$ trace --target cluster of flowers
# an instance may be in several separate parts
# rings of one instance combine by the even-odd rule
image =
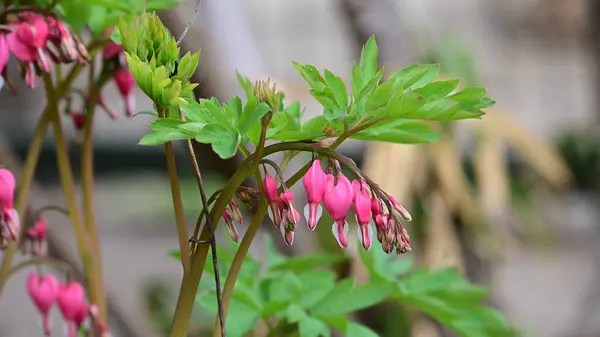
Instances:
[[[337,161],[332,161],[338,168],[335,175],[330,165],[327,175],[322,168],[319,160],[314,160],[310,168],[302,180],[307,196],[307,204],[304,209],[304,214],[309,229],[314,231],[323,212],[323,206],[333,220],[332,231],[335,238],[340,247],[346,248],[348,244],[348,224],[346,220],[349,211],[353,208],[358,226],[358,235],[363,247],[367,250],[371,249],[373,233],[371,219],[376,224],[377,238],[382,244],[383,251],[390,254],[395,248],[397,253],[405,253],[410,251],[410,237],[400,220],[410,221],[411,217],[404,207],[398,203],[394,197],[384,192],[377,185],[370,186],[366,180],[360,177],[352,182],[342,174]],[[294,194],[282,183],[283,192],[278,194],[278,184],[273,176],[266,174],[263,183],[263,187],[266,198],[269,204],[269,213],[276,227],[281,230],[285,242],[289,245],[293,244],[295,228],[301,220],[300,214],[293,205]]]
[[[67,337],[76,337],[78,331],[85,322],[90,316],[95,319],[98,328],[103,335],[106,330],[105,325],[97,320],[97,308],[93,305],[87,305],[85,301],[85,288],[78,282],[74,281],[67,283],[60,283],[56,277],[51,274],[41,275],[37,273],[31,273],[27,279],[27,292],[43,318],[43,331],[46,336],[51,336],[51,327],[49,314],[54,304],[56,303],[67,325]]]
[[[21,63],[26,84],[32,88],[37,87],[39,75],[50,71],[53,63],[71,63],[76,61],[84,64],[90,61],[86,47],[76,35],[71,33],[63,22],[52,16],[45,16],[32,12],[22,12],[16,15],[8,16],[6,25],[0,25],[0,74],[6,80],[6,66],[11,53]]]

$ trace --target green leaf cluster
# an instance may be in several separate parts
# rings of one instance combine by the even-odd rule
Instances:
[[[369,307],[380,302],[390,295],[391,289],[376,283],[356,287],[353,279],[347,279],[337,282],[335,273],[326,267],[347,260],[346,255],[325,253],[318,253],[288,258],[277,252],[269,235],[265,236],[266,261],[260,261],[250,256],[246,257],[234,290],[226,323],[227,334],[233,336],[242,336],[252,330],[259,320],[269,320],[275,322],[270,326],[271,331],[276,331],[279,335],[296,332],[302,337],[330,336],[332,328],[348,336],[360,336],[369,337],[378,335],[366,327],[350,320],[345,315]],[[207,276],[200,285],[196,301],[202,307],[216,314],[217,308],[214,280]],[[219,268],[226,274],[233,259],[233,254],[225,249],[219,248]],[[206,272],[214,276],[212,264],[206,264]]]
[[[361,258],[369,273],[372,282],[384,282],[392,289],[390,298],[398,301],[403,304],[420,310],[449,328],[461,336],[468,337],[501,337],[518,336],[518,334],[508,322],[497,310],[484,306],[480,302],[488,296],[488,290],[484,287],[472,284],[464,278],[454,269],[439,269],[431,271],[424,269],[412,270],[412,260],[386,254],[375,246],[370,252],[360,251]]]
[[[135,18],[129,26],[123,18],[118,25],[119,39],[123,46],[129,67],[137,83],[146,95],[150,97],[158,107],[164,108],[188,103],[185,98],[198,85],[189,82],[198,65],[200,52],[192,54],[188,52],[179,61],[179,49],[176,42],[155,13],[144,14]]]

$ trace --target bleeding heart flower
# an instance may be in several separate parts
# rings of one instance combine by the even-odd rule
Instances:
[[[274,178],[268,174],[266,174],[263,183],[263,188],[265,196],[269,205],[269,212],[270,217],[277,228],[279,228],[281,224],[282,219],[280,211],[278,206],[279,200],[277,189],[277,184]]]
[[[353,200],[354,210],[358,226],[358,236],[363,246],[366,250],[370,250],[372,239],[372,229],[370,225],[371,217],[371,198],[369,186],[365,183],[354,180],[352,184],[354,195],[354,202]]]
[[[129,69],[118,68],[115,72],[114,78],[118,90],[122,96],[124,100],[125,104],[125,109],[127,116],[132,116],[135,104],[134,99],[133,91],[136,83],[134,77]]]
[[[49,317],[49,313],[52,306],[59,296],[60,288],[60,283],[53,275],[49,274],[42,276],[36,273],[31,273],[27,279],[27,292],[42,316],[43,320],[43,328],[45,336],[50,336],[51,333]]]
[[[8,61],[10,57],[10,54],[8,44],[4,35],[0,33],[0,74],[2,74]]]
[[[294,240],[295,232],[296,225],[300,222],[300,215],[293,205],[294,195],[291,191],[280,193],[278,207],[281,215],[282,221],[280,228],[284,240],[288,245],[292,245]]]
[[[76,130],[81,130],[84,128],[85,122],[85,115],[79,112],[74,112],[71,112],[71,117]]]
[[[411,215],[409,213],[392,195],[388,194],[387,195],[390,202],[394,208],[400,215],[403,219],[407,221],[411,221],[412,219]]]
[[[45,240],[47,231],[47,221],[43,218],[36,220],[34,226],[27,230],[27,236],[31,243],[31,250],[33,255],[39,256],[43,256],[45,252],[44,245]]]
[[[348,225],[346,221],[346,216],[352,205],[353,194],[352,185],[348,179],[344,175],[339,175],[336,184],[324,194],[323,201],[326,210],[327,210],[334,221],[332,228],[332,232],[340,247],[347,247],[348,243],[348,239],[347,235],[348,229]]]
[[[324,194],[327,188],[327,177],[322,168],[319,160],[314,160],[310,168],[307,172],[303,179],[303,184],[306,191],[308,204],[304,207],[304,214],[307,221],[308,228],[311,230],[315,229],[319,220],[322,215],[322,208],[320,205]]]
[[[0,169],[0,207],[4,209],[8,209],[13,208],[14,204],[14,195],[16,184],[14,176],[9,170],[5,169]]]
[[[223,214],[223,219],[224,219],[228,229],[233,241],[237,243],[238,241],[239,243],[239,234],[237,229],[233,221],[233,219],[229,211],[230,210],[225,210]]]
[[[104,48],[103,53],[103,58],[104,60],[108,60],[113,58],[124,52],[123,46],[115,43],[116,42],[111,41],[109,42],[108,42]]]
[[[82,305],[85,305],[85,291],[83,287],[79,282],[74,281],[67,284],[62,284],[57,298],[57,303],[60,310],[65,320],[69,322],[74,322],[80,313]]]

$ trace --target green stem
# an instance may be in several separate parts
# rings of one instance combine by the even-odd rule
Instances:
[[[86,234],[90,245],[90,256],[94,261],[90,265],[89,275],[90,283],[95,285],[90,290],[90,299],[99,309],[98,315],[100,320],[106,324],[108,319],[107,312],[105,287],[103,280],[102,259],[99,241],[99,235],[96,224],[94,196],[95,185],[94,180],[94,148],[93,135],[95,108],[104,84],[111,78],[108,74],[102,74],[96,83],[94,76],[93,58],[89,69],[90,74],[89,85],[90,95],[86,105],[83,142],[82,147],[81,163],[83,199],[84,209],[84,222]]]
[[[189,263],[189,238],[181,193],[175,156],[171,142],[167,142],[165,145],[165,151],[167,159],[167,166],[169,179],[171,188],[172,200],[174,209],[178,239],[180,251],[181,261],[184,271],[184,276]],[[157,110],[160,118],[165,118],[168,112],[168,108],[162,108]]]
[[[48,108],[51,112],[51,120],[53,128],[57,162],[70,220],[72,224],[78,251],[81,257],[83,266],[87,276],[90,288],[94,288],[96,280],[92,280],[89,276],[88,272],[93,262],[90,256],[90,252],[87,250],[89,243],[78,207],[76,199],[75,185],[73,180],[66,143],[62,130],[58,108],[58,102],[57,97],[52,86],[51,77],[47,74],[43,74],[43,78],[48,98]],[[96,292],[90,290],[91,294]]]
[[[265,198],[261,197],[259,202],[260,204],[256,214],[255,214],[251,223],[240,244],[230,267],[223,290],[222,299],[222,304],[225,317],[226,317],[231,299],[233,294],[234,288],[245,259],[252,242],[262,223],[267,213],[268,205]],[[213,337],[219,337],[219,330],[221,326],[219,319],[215,319],[213,330]],[[259,183],[258,185],[262,196],[262,184]],[[257,181],[261,181],[260,176],[258,176]]]
[[[32,266],[46,265],[63,271],[68,274],[70,278],[74,278],[75,274],[72,266],[66,262],[50,258],[35,258],[21,263],[14,266],[7,275],[9,279],[11,277],[20,271],[29,267]]]

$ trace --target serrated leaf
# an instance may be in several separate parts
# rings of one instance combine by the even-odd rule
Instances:
[[[335,286],[336,275],[330,270],[315,270],[308,270],[298,274],[302,284],[302,289],[301,291],[302,295],[299,300],[300,304],[303,308],[308,308],[312,307],[326,296]]]
[[[323,312],[328,310],[322,310],[331,308],[329,302],[336,299],[338,296],[342,296],[352,290],[354,283],[354,279],[345,279],[337,284],[332,290],[327,293],[325,297],[315,304],[311,309],[311,314],[316,314],[319,310],[320,307]],[[328,315],[326,312],[321,315]]]
[[[348,94],[344,83],[342,79],[334,74],[328,70],[324,70],[324,79],[327,86],[333,93],[337,106],[341,109],[345,109],[348,105]]]
[[[270,111],[270,107],[264,102],[248,109],[244,109],[244,111],[240,117],[237,124],[238,129],[241,134],[245,134],[252,126],[260,125],[260,121],[265,114]],[[259,140],[252,136],[251,140],[256,144]]]
[[[328,326],[323,322],[315,318],[306,316],[301,319],[298,324],[299,328],[299,333],[300,337],[326,337],[331,336],[331,332]]]
[[[422,96],[431,101],[440,99],[444,98],[451,93],[458,85],[459,81],[455,79],[455,80],[436,81],[428,84],[421,88],[415,90],[416,93]]]
[[[342,294],[338,294],[334,299],[328,295],[313,308],[312,307],[311,313],[315,315],[325,315],[329,316],[345,314],[364,309],[374,305],[382,301],[389,296],[393,290],[385,283],[380,282],[376,283],[372,282],[351,290]]]
[[[233,130],[228,129],[218,124],[211,123],[213,124],[206,124],[200,133],[195,136],[197,142],[207,144],[211,144],[213,150],[223,159],[227,159],[232,157],[237,153],[237,149],[240,142],[239,134]]]
[[[423,87],[434,80],[439,74],[439,66],[436,64],[428,64],[418,65],[414,64],[406,67],[393,74],[388,80],[394,83],[395,87],[396,87],[403,91],[409,88],[413,90]]]
[[[396,120],[396,121],[364,130],[352,136],[351,138],[363,140],[408,144],[416,144],[434,142],[440,139],[440,134],[432,130],[428,125],[421,123],[405,120]]]
[[[369,39],[362,49],[361,54],[359,65],[360,69],[361,69],[362,79],[368,81],[374,76],[377,71],[378,63],[378,47],[376,41],[374,37],[370,37]]]
[[[296,323],[303,319],[303,318],[307,317],[307,315],[303,308],[296,304],[292,304],[287,307],[285,316],[288,322],[291,323]]]
[[[304,65],[297,62],[293,62],[294,67],[297,69],[300,74],[309,85],[311,88],[319,90],[319,91],[325,88],[325,82],[319,71],[315,67],[311,65]]]
[[[363,325],[353,322],[349,322],[347,329],[346,336],[349,337],[379,337],[376,333],[369,328]]]

